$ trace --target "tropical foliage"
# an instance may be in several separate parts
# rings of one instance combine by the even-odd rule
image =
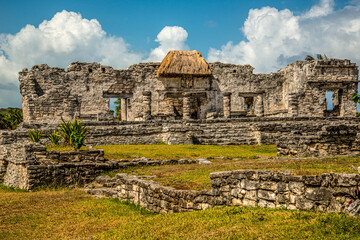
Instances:
[[[36,130],[32,129],[34,130],[29,130],[28,133],[30,137],[30,139],[32,142],[36,142],[39,143],[42,135],[42,131],[38,130]]]
[[[353,94],[352,97],[354,102],[356,103],[360,103],[360,96],[358,92],[357,92]]]
[[[13,130],[17,128],[18,124],[19,124],[23,121],[23,117],[22,110],[17,108],[8,108],[6,112],[2,113],[0,113],[0,129],[4,129]]]
[[[119,98],[114,102],[115,106],[115,119],[117,120],[121,120],[121,98]]]
[[[324,54],[325,55],[320,54],[316,54],[317,61],[318,60],[328,59],[328,57]],[[316,59],[312,56],[311,55],[307,55],[305,58],[306,61],[312,61]]]
[[[57,145],[59,142],[61,138],[61,137],[58,131],[56,130],[55,130],[51,133],[47,135],[49,136],[47,136],[53,145]]]
[[[73,122],[67,121],[67,122],[63,119],[62,118],[62,122],[60,125],[59,134],[63,140],[65,145],[69,145],[73,147],[75,149],[73,150],[78,150],[84,145],[84,141],[88,131],[86,127],[82,125],[80,121],[78,119],[74,119],[74,121]]]

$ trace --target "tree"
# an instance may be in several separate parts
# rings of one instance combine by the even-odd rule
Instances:
[[[327,61],[328,57],[325,55],[327,54],[321,55],[322,54],[318,54],[316,55],[317,59],[317,60],[321,60],[326,59]],[[312,56],[311,55],[307,55],[305,58],[305,61],[312,61],[316,59]]]
[[[310,61],[315,60],[313,56],[309,55],[307,55],[305,59],[306,61]]]
[[[121,98],[119,98],[114,102],[115,106],[115,119],[121,120]]]
[[[23,120],[23,116],[22,111],[21,109],[13,108],[8,108],[6,113],[0,113],[0,129],[4,129],[13,130],[17,128],[18,124],[20,124]]]
[[[357,92],[353,94],[352,97],[354,102],[356,103],[360,103],[360,96],[358,92]]]

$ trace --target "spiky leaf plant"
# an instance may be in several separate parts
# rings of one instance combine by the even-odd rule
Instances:
[[[28,133],[30,137],[30,139],[32,142],[36,142],[39,143],[41,139],[42,133],[42,131],[33,129],[31,130],[29,130]]]
[[[49,136],[47,136],[53,145],[57,145],[59,142],[61,138],[60,133],[59,135],[58,131],[55,130],[51,133],[47,135]]]

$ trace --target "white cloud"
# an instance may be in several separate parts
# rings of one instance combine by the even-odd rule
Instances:
[[[313,6],[309,11],[302,15],[303,18],[311,18],[325,16],[333,12],[334,5],[334,1],[332,0],[320,0],[319,4]]]
[[[141,60],[142,56],[129,50],[129,45],[122,38],[109,36],[103,31],[101,26],[96,19],[89,20],[82,18],[80,13],[64,11],[58,13],[49,21],[45,20],[37,27],[30,25],[25,26],[16,35],[6,34],[0,34],[0,80],[1,92],[7,92],[6,96],[3,94],[0,95],[0,107],[13,106],[21,106],[19,90],[13,86],[18,86],[18,72],[25,67],[30,67],[36,64],[45,63],[51,66],[56,66],[65,67],[73,61],[83,61],[90,62],[94,61],[117,68],[124,68]],[[9,91],[13,93],[17,97],[8,98]]]
[[[210,48],[207,60],[211,62],[216,61],[226,62],[240,64],[250,64],[255,67],[255,72],[266,72],[275,71],[293,61],[304,59],[306,54],[315,54],[320,53],[325,54],[329,57],[340,58],[348,58],[360,64],[360,57],[359,53],[360,45],[360,5],[355,3],[347,6],[343,9],[334,11],[334,4],[333,0],[321,0],[319,4],[314,6],[308,11],[298,16],[294,15],[290,10],[286,9],[280,11],[274,8],[266,7],[259,9],[251,9],[245,22],[243,28],[243,32],[247,39],[236,44],[230,41],[219,49]]]
[[[187,31],[183,28],[178,26],[165,26],[160,32],[157,36],[157,38],[155,41],[159,42],[160,46],[154,49],[152,49],[149,58],[145,61],[161,61],[165,57],[169,50],[189,50],[189,46],[185,43],[187,39],[188,35]]]

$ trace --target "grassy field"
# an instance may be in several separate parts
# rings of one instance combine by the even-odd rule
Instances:
[[[225,146],[213,145],[167,145],[115,145],[97,146],[96,148],[104,149],[105,153],[105,158],[112,160],[121,159],[131,159],[137,157],[144,157],[165,160],[163,159],[198,158],[207,158],[222,157],[224,156],[232,158],[254,158],[259,155],[268,157],[272,156],[276,156],[277,150],[275,145],[229,145]]]
[[[133,167],[112,172],[108,175],[113,176],[117,173],[125,173],[137,175],[155,176],[154,181],[159,182],[163,185],[173,187],[179,189],[191,189],[196,190],[211,189],[210,178],[210,172],[229,171],[239,169],[264,169],[288,172],[295,175],[303,175],[307,174],[312,175],[324,173],[334,172],[357,173],[357,169],[353,166],[360,166],[360,158],[333,158],[311,159],[295,159],[291,160],[277,159],[264,159],[260,158],[258,159],[211,159],[212,164],[206,165],[193,164],[189,165],[170,165]]]
[[[275,158],[277,151],[275,145],[233,146],[195,145],[109,145],[95,147],[104,149],[106,158],[110,160],[126,159],[130,159],[138,157],[144,157],[156,159],[204,158],[209,158],[212,164],[208,165],[199,165],[197,164],[177,166],[179,165],[168,165],[149,167],[135,167],[109,173],[112,177],[117,173],[125,173],[139,175],[148,175],[155,176],[154,180],[161,183],[166,186],[171,186],[180,189],[191,189],[198,190],[211,188],[209,176],[211,172],[236,170],[237,169],[263,169],[287,171],[293,174],[303,175],[308,174],[319,174],[332,172],[357,173],[357,167],[360,166],[360,158],[347,158],[343,157],[331,158],[295,159],[297,158]],[[216,157],[228,157],[228,159],[220,159]]]
[[[76,189],[72,190],[67,189],[32,192],[15,191],[0,185],[0,239],[87,239],[91,237],[95,239],[360,239],[360,221],[356,218],[349,217],[342,214],[326,213],[317,213],[310,211],[292,211],[277,209],[227,207],[215,208],[203,211],[185,213],[163,214],[154,214],[136,206],[111,199],[96,199]]]

